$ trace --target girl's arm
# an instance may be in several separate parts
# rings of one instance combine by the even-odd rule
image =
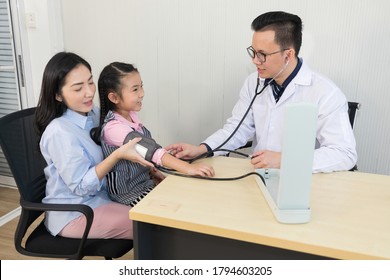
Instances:
[[[168,153],[165,153],[162,157],[161,159],[163,166],[170,168],[189,175],[196,175],[204,177],[213,177],[215,174],[213,167],[203,164],[190,164],[175,157]]]

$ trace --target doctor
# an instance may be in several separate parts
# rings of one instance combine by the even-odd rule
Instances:
[[[247,49],[248,53],[257,69],[257,71],[248,76],[240,92],[239,100],[234,107],[232,115],[227,121],[223,128],[218,130],[198,146],[182,143],[172,144],[165,148],[179,158],[193,158],[204,154],[208,156],[230,136],[238,125],[250,104],[255,94],[263,90],[256,98],[248,114],[234,135],[222,148],[233,150],[242,146],[249,140],[253,138],[253,152],[251,161],[255,168],[280,168],[282,144],[283,113],[287,104],[299,102],[308,102],[316,104],[318,108],[318,115],[313,168],[313,172],[327,172],[348,170],[355,166],[357,160],[356,145],[355,140],[348,116],[348,104],[346,98],[339,88],[330,79],[312,71],[304,61],[298,56],[302,42],[302,23],[300,17],[284,12],[279,11],[262,14],[252,21],[253,34],[252,43]]]

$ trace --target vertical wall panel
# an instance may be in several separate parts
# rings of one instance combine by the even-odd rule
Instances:
[[[223,94],[222,90],[223,82],[223,74],[224,50],[220,43],[224,41],[224,33],[220,31],[225,25],[225,8],[224,1],[210,1],[209,5],[205,5],[200,1],[180,1],[180,7],[179,12],[180,16],[179,27],[180,25],[179,60],[179,97],[180,101],[179,106],[179,122],[180,136],[181,140],[194,143],[199,143],[213,127],[218,126],[222,118],[222,106]]]
[[[155,88],[151,88],[145,87],[148,97],[145,102],[145,106],[141,114],[142,118],[160,143],[169,143],[174,138],[179,139],[179,131],[177,121],[180,117],[179,109],[180,105],[179,84],[180,80],[179,56],[180,50],[180,36],[178,36],[180,31],[179,18],[179,0],[171,0],[167,1],[158,1],[156,17],[157,21],[151,21],[156,33],[157,42],[155,46],[157,57],[155,61],[145,68],[145,72],[149,72],[151,68],[156,70],[155,76],[148,76],[144,78],[147,84],[155,82]],[[150,109],[149,111],[150,97],[156,104],[156,118],[149,118]],[[159,119],[158,123],[154,120]]]
[[[285,10],[300,15],[304,24],[303,46],[300,54],[313,70],[320,72],[329,77],[341,88],[349,100],[362,102],[362,106],[357,116],[355,132],[359,157],[358,168],[363,171],[390,175],[390,149],[387,143],[390,138],[390,102],[388,84],[390,57],[388,50],[390,43],[390,19],[386,14],[390,9],[390,2],[385,0],[362,1],[314,0],[289,1],[285,0],[269,1],[247,0],[162,0],[158,1],[150,0],[67,0],[63,1],[64,41],[67,49],[80,53],[90,61],[94,69],[96,79],[103,66],[114,59],[135,63],[138,67],[145,84],[146,95],[143,108],[140,114],[143,121],[151,130],[155,138],[163,145],[178,141],[198,143],[211,133],[222,126],[238,97],[238,93],[247,75],[255,70],[245,50],[252,40],[251,22],[258,14],[272,10]]]

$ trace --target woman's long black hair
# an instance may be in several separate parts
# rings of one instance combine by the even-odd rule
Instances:
[[[81,57],[76,54],[69,52],[61,52],[56,54],[50,59],[45,68],[43,75],[40,96],[35,113],[35,124],[40,138],[48,125],[54,119],[63,115],[67,108],[66,103],[57,101],[56,98],[57,94],[61,95],[63,86],[64,86],[66,77],[69,72],[81,64],[87,67],[92,72],[90,64]]]

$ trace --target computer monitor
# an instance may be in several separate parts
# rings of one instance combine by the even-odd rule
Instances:
[[[310,193],[315,142],[315,138],[317,118],[317,108],[315,104],[303,103],[294,103],[286,106],[284,117],[283,130],[281,169],[257,169],[256,171],[265,178],[266,185],[264,185],[260,178],[256,178],[259,186],[277,220],[282,223],[305,223],[309,222],[311,214],[310,205]]]

